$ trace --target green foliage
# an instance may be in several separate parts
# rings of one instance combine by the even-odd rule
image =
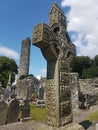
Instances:
[[[30,104],[30,115],[34,121],[39,122],[45,122],[46,109],[44,108],[37,108],[34,104]]]
[[[98,56],[97,54],[94,58],[94,66],[98,66]]]
[[[19,79],[21,80],[26,78],[29,77],[35,77],[31,74],[26,74],[28,75],[21,75]]]
[[[93,68],[84,69],[82,73],[82,78],[86,79],[84,78],[90,78],[97,77],[98,75],[98,67],[91,67]]]
[[[91,60],[90,57],[86,56],[76,56],[73,60],[71,64],[71,71],[74,72],[75,72],[79,73],[79,77],[83,76],[82,75],[82,71],[85,69],[90,68],[91,64]]]
[[[86,56],[76,56],[71,63],[70,68],[71,66],[71,71],[74,72],[80,73],[79,74],[79,78],[85,78],[83,79],[87,78],[91,78],[96,77],[98,76],[98,55],[96,55],[92,60],[90,57]]]
[[[91,121],[98,121],[98,111],[97,111],[93,113],[92,113],[88,116],[88,120]]]
[[[15,79],[15,74],[17,74],[17,71],[18,67],[15,61],[14,60],[9,58],[5,56],[0,56],[0,81],[2,84],[4,88],[5,88],[8,82],[9,75],[11,72],[11,83],[13,83]]]

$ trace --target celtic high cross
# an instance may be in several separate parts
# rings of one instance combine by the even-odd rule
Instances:
[[[34,45],[40,48],[43,55],[47,62],[47,78],[45,90],[46,94],[46,101],[45,99],[46,107],[46,123],[51,126],[55,126],[58,127],[66,125],[70,123],[72,123],[72,114],[71,97],[70,82],[69,77],[70,67],[70,63],[73,57],[76,53],[75,47],[72,43],[68,34],[67,30],[66,17],[64,16],[64,12],[58,7],[56,3],[55,2],[52,6],[50,13],[50,18],[49,25],[45,24],[46,23],[41,23],[35,26],[33,34],[33,45]]]

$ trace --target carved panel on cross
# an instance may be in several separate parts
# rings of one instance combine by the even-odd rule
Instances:
[[[51,79],[48,79],[46,83],[46,98],[47,96],[46,101],[46,111],[47,117],[46,118],[48,126],[49,125],[56,126],[57,121],[56,116],[56,102],[55,87],[55,80]]]
[[[69,73],[64,72],[60,72],[60,85],[69,85]]]
[[[51,32],[50,28],[47,24],[43,24],[43,40],[44,40],[49,43],[50,42],[50,38]]]
[[[39,24],[34,27],[33,38],[33,43],[36,43],[42,40],[43,30],[43,24],[41,23]]]

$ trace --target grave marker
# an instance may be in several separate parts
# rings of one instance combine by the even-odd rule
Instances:
[[[7,120],[7,114],[8,106],[4,101],[0,101],[0,125],[5,125]]]
[[[14,98],[15,99],[13,99],[9,102],[8,113],[7,123],[13,123],[18,121],[19,107],[19,101],[18,100]]]

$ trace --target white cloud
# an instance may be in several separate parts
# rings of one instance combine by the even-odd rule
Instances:
[[[41,78],[41,76],[36,76],[36,77],[39,81]]]
[[[0,55],[6,56],[14,59],[17,60],[19,59],[19,55],[16,51],[9,48],[3,47],[5,46],[0,46]]]
[[[43,69],[39,70],[45,75],[46,75],[46,69],[45,68]]]
[[[73,34],[72,36],[72,40],[74,37],[74,44],[77,46],[78,50],[78,55],[87,55],[92,57],[96,55],[97,53],[98,55],[98,37],[97,39],[98,35],[98,0],[85,0],[87,1],[79,0],[62,0],[61,4],[63,8],[64,7],[69,6],[71,7],[71,9],[67,17],[68,21],[69,21],[68,26],[68,31],[73,31],[78,33],[77,37],[74,36],[77,34]]]

